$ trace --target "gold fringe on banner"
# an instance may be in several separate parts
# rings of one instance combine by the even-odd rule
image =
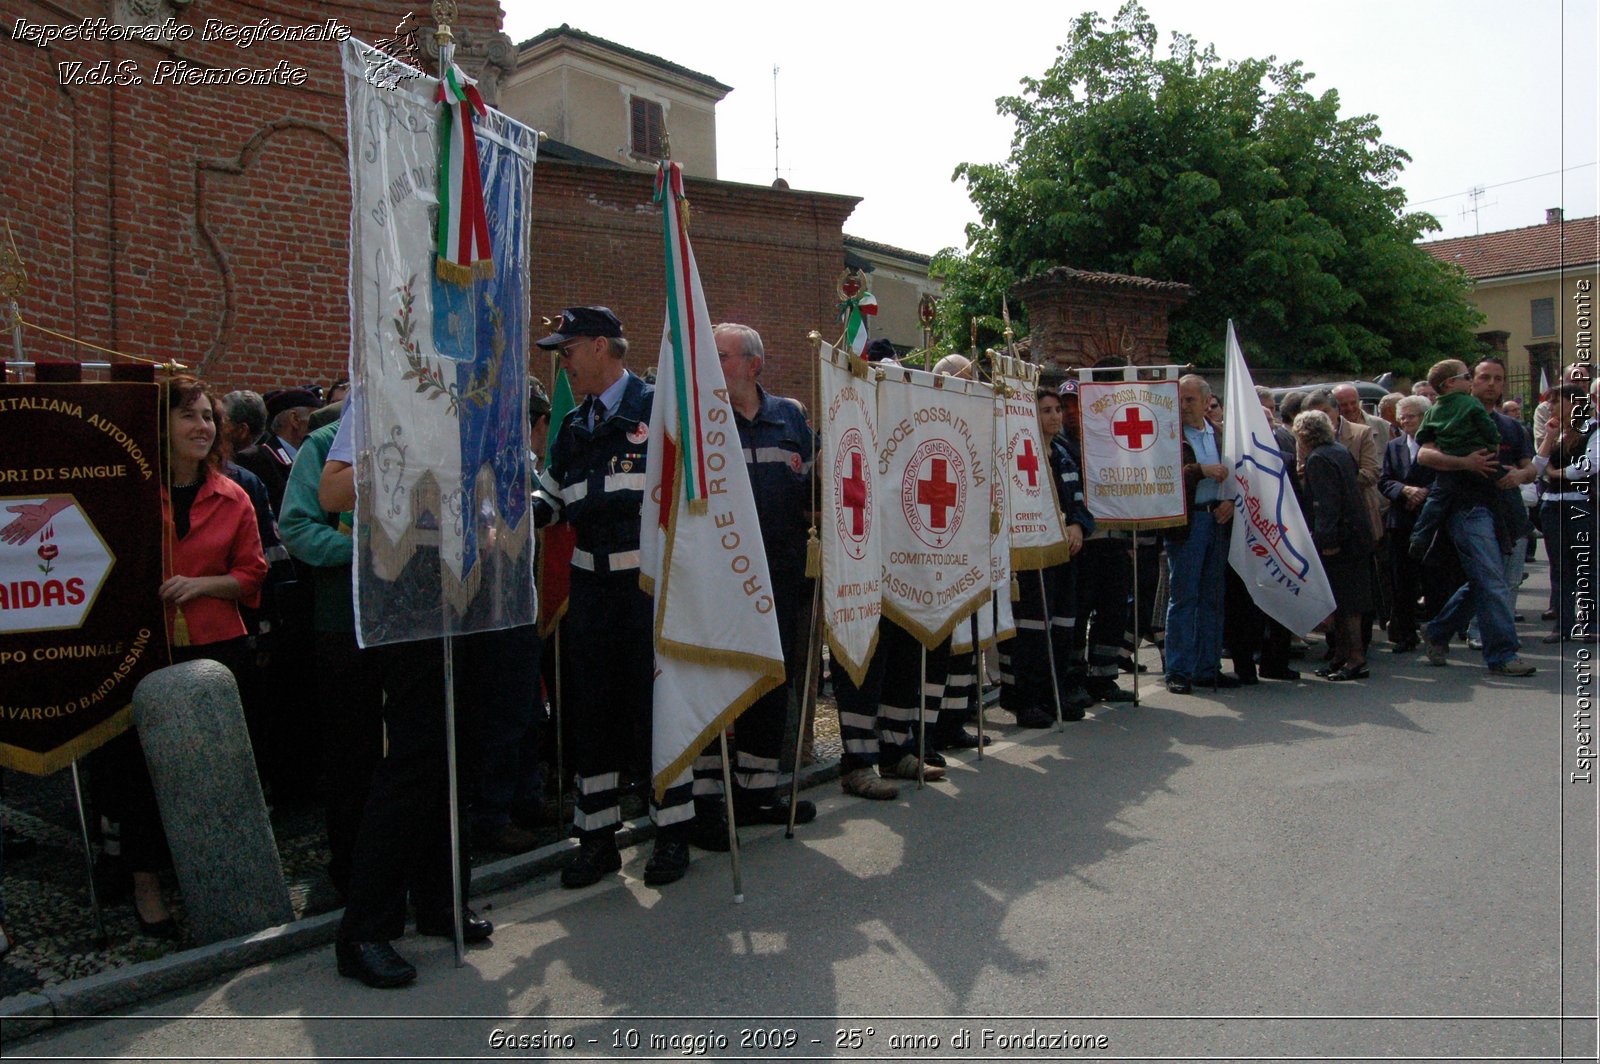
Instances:
[[[828,642],[833,660],[842,665],[854,684],[859,688],[864,686],[866,676],[879,644],[880,627],[874,630],[865,655],[861,663],[852,660],[834,637],[831,628],[828,629]]]
[[[42,752],[27,750],[10,744],[0,743],[0,766],[39,776],[50,775],[93,751],[129,729],[133,724],[132,708],[131,704],[119,710],[110,717],[58,747]]]

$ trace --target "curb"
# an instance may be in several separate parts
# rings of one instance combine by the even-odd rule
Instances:
[[[333,944],[343,912],[341,908],[247,935],[186,950],[0,1000],[0,1045],[58,1026],[140,1004],[145,1001],[290,954]],[[471,872],[473,898],[516,886],[561,867],[578,843],[570,839],[479,866]],[[623,847],[637,845],[655,836],[648,816],[624,822],[617,841]],[[801,791],[840,777],[840,763],[836,760],[801,770]]]

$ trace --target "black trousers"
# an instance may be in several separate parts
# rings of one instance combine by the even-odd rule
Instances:
[[[368,648],[379,670],[384,697],[383,714],[388,747],[375,772],[354,847],[347,903],[338,936],[345,941],[387,941],[400,937],[404,929],[407,888],[417,912],[450,914],[452,902],[443,671],[443,640],[431,639]],[[464,851],[461,856],[462,897],[466,897],[470,868]],[[458,705],[458,716],[470,712],[472,707]]]
[[[375,651],[359,649],[353,630],[346,632],[318,632],[315,654],[318,693],[324,710],[319,729],[325,784],[325,822],[330,850],[329,876],[341,895],[348,895],[352,858],[373,777],[383,756],[383,699],[382,678]]]

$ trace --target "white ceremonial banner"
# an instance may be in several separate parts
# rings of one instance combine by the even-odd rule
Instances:
[[[1004,516],[1007,506],[1007,436],[1005,432],[1005,397],[997,390],[992,403],[994,422],[994,449],[991,460],[991,477],[990,602],[974,613],[975,623],[958,625],[952,634],[952,652],[961,653],[971,650],[975,638],[978,645],[988,647],[1015,635],[1015,622],[1012,610],[1013,558],[1011,528]],[[1049,480],[1047,464],[1044,478]]]
[[[753,495],[689,234],[681,170],[677,163],[661,163],[656,186],[666,257],[666,317],[648,438],[644,503],[641,514],[641,585],[654,596],[655,680],[653,690],[652,772],[658,801],[668,787],[687,780],[692,760],[754,701],[784,681],[784,661],[768,566]]]
[[[823,606],[830,652],[860,687],[876,647],[882,604],[882,533],[877,511],[883,498],[875,472],[879,445],[877,421],[877,371],[872,364],[823,342],[820,352],[822,418],[821,515]]]
[[[1224,399],[1224,455],[1232,464],[1234,513],[1228,558],[1259,608],[1297,635],[1309,632],[1335,610],[1333,593],[1259,398],[1229,320],[1226,337],[1226,377]]]
[[[1081,471],[1087,507],[1101,529],[1149,529],[1184,525],[1187,519],[1182,476],[1182,441],[1177,381],[1079,381],[1083,467]]]
[[[1034,570],[1065,562],[1069,559],[1065,530],[1049,464],[1047,441],[1043,440],[1039,426],[1036,393],[1039,371],[1036,365],[1006,356],[995,357],[995,373],[1001,421],[995,449],[1004,474],[997,487],[1004,493],[1004,511],[1010,542],[1010,568],[1019,571]]]
[[[530,541],[527,394],[529,204],[539,134],[492,109],[473,121],[494,266],[457,283],[440,279],[434,218],[439,202],[438,82],[352,38],[343,43],[352,202],[350,234],[351,374],[355,392],[353,423],[357,481],[355,585],[358,639],[365,646],[530,624],[535,620]]]
[[[989,600],[994,419],[992,389],[986,384],[900,367],[886,367],[879,388],[880,449],[877,468],[882,499],[884,612],[930,649],[938,647],[961,621]]]

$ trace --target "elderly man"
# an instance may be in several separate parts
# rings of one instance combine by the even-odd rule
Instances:
[[[1537,474],[1531,466],[1535,448],[1527,428],[1517,419],[1501,412],[1499,408],[1504,392],[1506,374],[1504,362],[1491,355],[1480,360],[1474,367],[1471,387],[1472,395],[1484,406],[1500,435],[1497,459],[1505,475],[1498,479],[1497,528],[1505,555],[1505,578],[1512,600],[1514,620],[1523,620],[1515,612],[1515,597],[1521,584],[1525,561],[1524,540],[1533,528],[1521,495],[1521,485],[1532,484]],[[1476,617],[1469,628],[1469,640],[1474,644],[1480,642]]]
[[[1420,447],[1415,438],[1424,414],[1431,404],[1424,396],[1411,395],[1399,400],[1396,413],[1403,435],[1389,443],[1385,450],[1378,488],[1390,502],[1385,521],[1388,548],[1385,555],[1394,594],[1389,633],[1391,653],[1404,653],[1416,649],[1419,644],[1417,621],[1417,604],[1424,591],[1425,576],[1408,555],[1407,548],[1417,515],[1428,494],[1428,488],[1436,473],[1416,460]],[[1442,603],[1436,600],[1429,603],[1436,608]]]
[[[1231,472],[1223,457],[1220,436],[1205,417],[1211,390],[1204,378],[1192,373],[1180,378],[1180,408],[1183,426],[1183,475],[1188,504],[1188,526],[1167,532],[1168,578],[1171,595],[1166,624],[1167,689],[1174,694],[1191,694],[1194,685],[1237,686],[1238,678],[1226,679],[1219,673],[1222,648],[1222,614],[1232,503],[1224,497],[1224,485]]]
[[[1591,610],[1580,615],[1578,606],[1582,564],[1593,552],[1595,478],[1600,466],[1600,437],[1590,404],[1587,417],[1575,412],[1585,400],[1582,385],[1568,384],[1555,388],[1551,400],[1552,416],[1533,466],[1544,475],[1543,529],[1552,554],[1551,581],[1556,608],[1555,627],[1544,639],[1544,643],[1574,642],[1592,644],[1597,638]]]
[[[716,324],[713,333],[745,457],[768,563],[787,674],[792,680],[804,674],[809,646],[801,621],[809,614],[810,584],[805,575],[807,534],[810,525],[812,468],[816,444],[800,402],[770,394],[759,383],[765,360],[764,342],[755,329],[738,323]],[[776,793],[787,716],[789,684],[770,690],[738,719],[734,809],[739,822],[788,823],[789,799]],[[815,819],[815,805],[802,799],[795,805],[796,824]]]
[[[1412,387],[1411,394],[1417,396],[1428,398],[1430,402],[1438,398],[1437,390],[1426,380],[1419,380],[1414,383]]]
[[[572,668],[565,704],[575,708],[571,715],[578,786],[573,825],[581,848],[561,874],[563,887],[588,887],[622,866],[614,835],[620,825],[621,776],[625,770],[648,776],[653,684],[652,602],[639,585],[639,537],[653,387],[622,365],[628,349],[620,320],[605,306],[578,306],[565,309],[554,332],[536,342],[541,349],[558,351],[574,395],[584,400],[566,415],[553,442],[534,499],[535,520],[541,526],[564,519],[575,531],[568,613],[564,623]],[[688,838],[694,811],[690,783],[670,787],[651,813],[659,831],[644,876],[647,885],[663,885],[680,879],[689,867]]]
[[[1358,481],[1367,510],[1374,542],[1381,545],[1384,515],[1388,502],[1377,489],[1378,476],[1381,470],[1383,449],[1388,439],[1388,424],[1382,423],[1382,436],[1368,424],[1359,404],[1359,395],[1350,384],[1335,389],[1317,388],[1308,397],[1306,408],[1320,410],[1328,415],[1335,428],[1336,441],[1347,449],[1357,461]],[[1370,643],[1373,622],[1378,614],[1375,610],[1362,620],[1363,643]],[[1373,578],[1380,579],[1374,569]]]

